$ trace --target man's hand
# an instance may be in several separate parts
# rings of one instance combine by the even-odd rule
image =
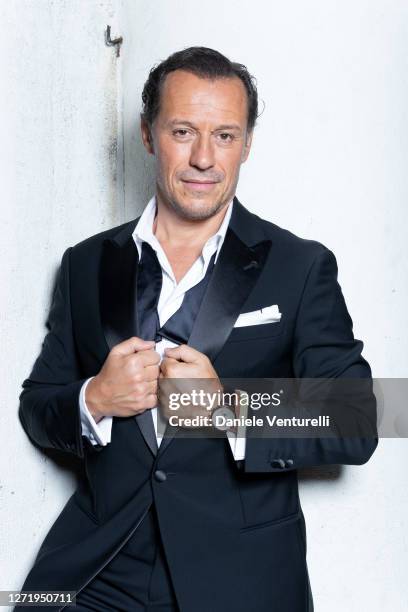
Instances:
[[[167,419],[172,415],[184,420],[197,416],[210,417],[210,409],[217,405],[216,400],[222,392],[223,388],[216,372],[207,356],[195,349],[185,344],[174,348],[165,349],[165,356],[160,364],[159,385],[159,403],[163,416]],[[192,390],[202,391],[209,400],[196,404],[181,405],[175,410],[170,408],[170,394],[175,395],[188,394],[192,397]],[[193,379],[202,379],[195,384]]]
[[[89,410],[96,422],[107,416],[127,417],[139,414],[157,405],[157,384],[159,372],[160,355],[154,349],[155,341],[146,341],[136,337],[132,337],[113,347],[99,373],[89,383],[86,389],[85,400]]]

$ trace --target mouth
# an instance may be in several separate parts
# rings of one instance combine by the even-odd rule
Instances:
[[[210,191],[217,183],[218,182],[212,181],[197,181],[183,180],[182,182],[190,189],[194,191]]]

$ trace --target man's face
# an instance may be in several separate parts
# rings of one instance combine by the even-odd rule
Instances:
[[[182,218],[192,220],[205,219],[214,215],[228,203],[235,194],[241,164],[248,158],[253,133],[247,133],[247,95],[244,85],[238,77],[211,80],[199,77],[183,70],[177,70],[167,75],[162,87],[160,109],[151,131],[143,121],[141,126],[143,142],[147,150],[156,157],[156,168],[157,194],[160,201],[169,206]]]

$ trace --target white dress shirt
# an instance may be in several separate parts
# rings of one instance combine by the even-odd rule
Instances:
[[[200,282],[205,276],[209,262],[213,254],[216,253],[215,260],[216,261],[226,233],[232,212],[233,201],[230,202],[221,225],[217,232],[207,240],[200,255],[178,283],[164,251],[153,232],[153,224],[156,212],[156,197],[153,196],[143,212],[132,235],[141,258],[142,242],[147,242],[155,251],[162,269],[162,286],[157,308],[161,327],[181,306],[185,292]],[[85,381],[80,391],[79,402],[82,432],[93,444],[107,445],[111,439],[112,416],[105,416],[97,424],[86,406],[85,397],[86,386],[92,377]],[[235,460],[245,459],[245,436],[239,437],[228,430],[227,435]],[[155,348],[162,360],[164,353],[164,349],[178,346],[174,343],[164,338],[155,344]],[[151,410],[158,446],[160,446],[162,438],[157,432],[157,421],[161,416],[156,407]]]

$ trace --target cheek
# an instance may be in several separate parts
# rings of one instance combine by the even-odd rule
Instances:
[[[240,168],[241,158],[240,153],[239,155],[229,156],[224,156],[224,158],[219,161],[220,166],[223,170],[225,174],[226,182],[233,182],[239,172]]]
[[[164,137],[158,141],[158,147],[157,152],[159,157],[165,160],[166,165],[176,165],[182,161],[182,160],[189,159],[190,147],[188,143],[179,143],[172,140]]]
[[[157,155],[158,170],[164,180],[168,182],[173,182],[177,181],[177,174],[182,171],[188,168],[188,155],[177,149],[172,150],[161,150],[160,154]]]

